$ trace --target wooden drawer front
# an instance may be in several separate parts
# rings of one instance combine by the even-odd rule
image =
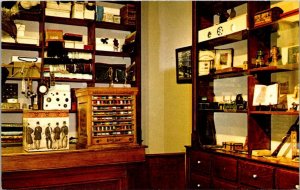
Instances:
[[[231,183],[219,180],[214,179],[213,184],[213,188],[216,189],[238,189],[238,185]]]
[[[264,165],[247,162],[242,161],[239,163],[239,167],[240,181],[241,183],[259,188],[273,188],[273,174],[274,168],[270,166],[266,166]]]
[[[299,189],[299,172],[286,170],[284,169],[277,169],[276,173],[275,174],[275,181],[276,189]]]
[[[210,177],[203,176],[193,173],[191,175],[191,180],[190,189],[206,189],[210,188],[210,186],[211,182]]]
[[[210,154],[198,151],[193,151],[191,154],[191,161],[190,163],[192,172],[193,171],[197,171],[197,173],[201,173],[205,175],[210,175],[211,173],[211,159],[212,155]]]
[[[118,137],[103,137],[93,138],[93,144],[96,145],[106,144],[117,143],[133,143],[134,141],[134,137],[132,136],[120,136]]]
[[[217,177],[233,181],[236,181],[237,179],[237,160],[232,158],[227,158],[219,156],[216,156],[214,162],[214,176]]]

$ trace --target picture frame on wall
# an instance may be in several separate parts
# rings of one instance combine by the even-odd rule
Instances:
[[[233,48],[228,48],[230,49],[216,49],[215,52],[215,64],[216,70],[220,70],[228,68],[233,67]]]
[[[186,47],[178,48],[176,50],[176,77],[177,83],[192,83],[192,70],[191,55],[192,47],[190,46]]]

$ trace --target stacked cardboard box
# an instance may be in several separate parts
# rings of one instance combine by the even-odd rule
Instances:
[[[127,25],[135,25],[136,23],[136,9],[135,5],[129,4],[128,4],[124,6],[120,9],[121,21],[121,23]]]

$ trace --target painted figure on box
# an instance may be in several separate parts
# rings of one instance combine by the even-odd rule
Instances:
[[[36,126],[34,132],[34,138],[35,148],[38,149],[40,148],[40,143],[41,139],[42,129],[38,120],[36,123]]]
[[[26,141],[28,146],[29,144],[29,149],[32,149],[33,142],[32,135],[34,131],[33,129],[29,127],[29,122],[28,125],[26,129]]]
[[[68,138],[68,127],[66,125],[66,121],[63,121],[63,125],[61,129],[61,144],[62,148],[67,148]]]
[[[58,123],[57,121],[56,126],[54,129],[54,144],[55,144],[54,148],[59,149],[60,147],[60,136],[61,130],[59,126],[59,121]]]
[[[48,123],[48,125],[45,130],[45,134],[46,138],[45,137],[46,141],[46,145],[48,149],[52,149],[52,141],[53,143],[52,139],[52,135],[51,137],[53,130],[51,126],[51,123]]]

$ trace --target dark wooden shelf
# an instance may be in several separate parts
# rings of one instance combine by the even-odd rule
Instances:
[[[50,23],[61,24],[68,25],[81,26],[85,27],[89,25],[91,23],[95,21],[93,20],[83,19],[67,18],[59,17],[49,16],[45,16],[45,22]]]
[[[285,65],[273,66],[262,67],[250,69],[248,70],[249,74],[262,73],[271,73],[282,72],[295,70],[299,69],[299,65],[295,63],[296,64],[289,64]]]
[[[299,115],[299,112],[295,112],[283,111],[249,111],[249,114],[262,115]]]
[[[213,47],[222,45],[231,43],[240,41],[246,39],[247,39],[248,35],[248,30],[244,30],[231,34],[217,38],[202,42],[199,42],[198,44],[199,48],[200,46],[203,47],[210,49],[213,49]]]
[[[23,110],[21,109],[13,109],[15,110],[11,109],[12,110],[7,109],[3,109],[2,108],[1,113],[23,113]]]
[[[130,54],[122,52],[118,52],[106,51],[101,51],[97,50],[95,54],[98,55],[106,56],[121,57],[130,57]]]
[[[108,29],[115,30],[130,31],[135,31],[135,29],[136,29],[134,25],[126,25],[114,23],[108,22],[96,22],[96,28]]]
[[[2,42],[2,49],[20,50],[31,51],[40,51],[42,48],[39,46],[27,44],[12,43]]]
[[[40,22],[42,20],[41,11],[42,10],[34,12],[32,11],[20,11],[19,14],[17,14],[15,19],[18,20],[22,20],[33,21]]]
[[[247,110],[243,110],[231,111],[233,112],[229,111],[226,111],[218,109],[197,109],[201,112],[215,112],[230,113],[247,113]]]
[[[55,81],[60,82],[81,82],[85,83],[86,81],[86,83],[93,82],[93,80],[92,79],[88,80],[89,79],[83,79],[69,78],[61,78],[55,77]],[[47,78],[49,81],[49,77],[44,77]]]
[[[93,50],[78,49],[74,48],[63,48],[68,52],[78,52],[89,53],[93,53]],[[48,47],[43,48],[45,49],[46,52],[48,49]]]
[[[23,113],[23,110],[21,109],[18,109],[14,110],[1,110],[2,113]],[[77,113],[77,110],[69,110],[69,113]]]

